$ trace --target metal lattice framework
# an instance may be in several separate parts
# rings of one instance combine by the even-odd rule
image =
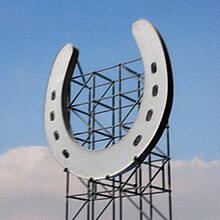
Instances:
[[[137,166],[125,174],[114,178],[107,177],[103,180],[95,180],[91,179],[87,181],[80,178],[70,176],[69,170],[65,169],[67,179],[66,188],[66,220],[71,219],[86,219],[90,220],[99,219],[111,219],[115,220],[130,219],[172,219],[171,189],[170,166],[170,156],[169,127],[167,126],[160,142],[147,157],[143,162],[137,160]],[[104,69],[86,74],[84,74],[78,61],[78,63],[71,81],[67,106],[70,126],[75,138],[82,147],[91,150],[97,150],[107,148],[116,143],[124,136],[126,135],[135,120],[138,110],[140,106],[143,93],[143,85],[144,77],[141,59],[135,60],[123,63]],[[164,203],[160,205],[156,199],[160,197],[160,201],[164,199]],[[132,212],[134,216],[125,216]],[[104,164],[99,165],[104,167]]]
[[[71,123],[75,138],[83,148],[95,150],[106,148],[119,141],[128,131],[131,127],[136,116],[141,102],[143,90],[143,80],[144,75],[141,59],[135,60],[104,69],[86,74],[83,74],[82,69],[79,63],[77,64],[78,68],[75,75],[72,79],[72,88],[70,102],[68,108],[72,112],[70,121],[75,123]],[[134,67],[140,70],[133,71]]]

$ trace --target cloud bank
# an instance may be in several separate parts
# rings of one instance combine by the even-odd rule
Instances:
[[[64,198],[65,192],[65,175],[62,171],[62,169],[52,157],[47,147],[37,146],[31,147],[19,147],[8,151],[0,156],[0,219],[9,220],[57,220],[64,219],[65,202]],[[220,160],[207,162],[197,157],[189,161],[185,161],[181,160],[172,162],[172,183],[173,211],[174,219],[183,220],[215,220],[220,218],[220,189],[219,185],[220,181]]]
[[[220,186],[219,188],[220,180],[220,161],[214,161],[206,162],[195,156],[191,161],[174,161],[172,165],[172,169],[173,201],[174,219],[185,219],[212,220],[220,218]]]
[[[35,220],[64,219],[63,209],[64,211],[64,200],[63,200],[65,180],[62,172],[62,168],[52,159],[46,147],[20,147],[11,150],[0,156],[0,210],[1,208],[0,219],[9,220],[31,220],[29,219]]]

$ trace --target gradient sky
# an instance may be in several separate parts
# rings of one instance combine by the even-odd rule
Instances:
[[[48,77],[53,60],[60,47],[66,43],[71,42],[79,48],[80,54],[80,62],[85,72],[109,66],[140,57],[130,31],[132,23],[139,18],[145,18],[152,22],[160,32],[166,42],[171,59],[173,69],[175,92],[173,109],[171,114],[170,123],[171,129],[172,159],[190,159],[196,156],[206,160],[215,160],[220,158],[220,119],[219,115],[220,109],[219,99],[220,91],[220,24],[220,4],[217,0],[207,1],[192,0],[176,1],[141,0],[83,1],[59,1],[55,0],[39,1],[28,0],[10,1],[2,0],[0,4],[0,42],[1,46],[0,61],[0,112],[1,118],[0,153],[5,153],[8,149],[20,146],[31,146],[40,145],[47,146],[43,128],[43,108],[44,96]]]

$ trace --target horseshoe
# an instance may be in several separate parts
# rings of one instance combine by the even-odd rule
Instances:
[[[171,66],[167,50],[163,41],[157,30],[146,20],[140,19],[135,22],[132,27],[132,32],[140,52],[144,66],[144,89],[142,101],[135,121],[126,136],[122,138],[119,142],[105,149],[97,150],[91,150],[83,149],[71,134],[68,122],[68,116],[65,110],[66,103],[65,103],[68,93],[68,88],[78,57],[78,51],[72,44],[68,44],[61,48],[56,57],[53,63],[47,86],[45,98],[44,121],[45,131],[50,150],[58,162],[64,167],[69,169],[71,173],[79,177],[87,179],[92,178],[97,180],[122,174],[137,165],[138,161],[143,161],[151,151],[159,140],[167,124],[172,105],[173,95],[173,83]]]

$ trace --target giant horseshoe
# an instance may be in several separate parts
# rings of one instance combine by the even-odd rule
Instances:
[[[173,87],[171,67],[167,51],[161,37],[155,28],[147,20],[141,19],[135,22],[132,27],[132,32],[140,52],[144,66],[144,89],[142,101],[136,120],[126,136],[117,143],[108,148],[96,151],[84,149],[79,145],[69,130],[68,122],[65,109],[65,102],[68,92],[68,87],[78,56],[78,51],[73,45],[68,44],[61,48],[56,57],[52,67],[47,87],[45,100],[44,123],[46,136],[50,149],[57,160],[63,167],[67,167],[74,175],[84,178],[102,179],[107,176],[111,177],[123,173],[132,168],[137,164],[137,160],[143,161],[156,144],[160,138],[168,121],[169,116],[171,109],[173,97]]]

